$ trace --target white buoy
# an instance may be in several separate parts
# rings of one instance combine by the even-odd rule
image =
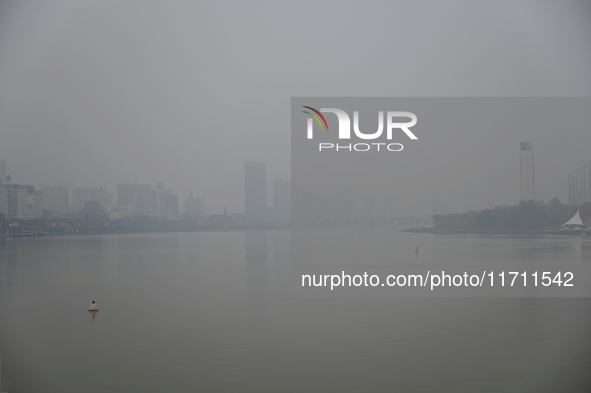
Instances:
[[[98,307],[94,300],[93,299],[92,303],[89,308],[89,311],[98,311]]]

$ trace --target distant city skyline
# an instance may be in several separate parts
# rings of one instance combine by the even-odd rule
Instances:
[[[290,97],[532,97],[587,97],[591,95],[591,49],[587,38],[591,29],[586,2],[478,2],[470,5],[470,17],[446,3],[423,4],[404,1],[405,18],[393,24],[390,17],[401,12],[396,3],[382,2],[378,5],[311,3],[318,11],[311,14],[293,2],[274,3],[273,12],[260,13],[256,6],[231,10],[221,2],[150,2],[138,17],[135,2],[50,2],[34,5],[26,0],[2,2],[0,16],[0,112],[0,157],[8,160],[9,172],[17,182],[40,186],[103,187],[116,198],[116,186],[121,182],[152,184],[162,180],[176,192],[181,210],[190,191],[206,199],[208,212],[244,212],[243,163],[250,160],[267,162],[267,204],[271,204],[273,179],[291,179]],[[397,207],[410,214],[428,216],[434,212],[433,200],[440,200],[437,211],[459,212],[467,205],[479,210],[495,204],[514,204],[520,197],[516,147],[520,141],[532,141],[536,157],[536,199],[546,201],[555,196],[564,201],[568,199],[566,174],[589,160],[587,152],[591,139],[588,127],[565,128],[553,123],[546,127],[541,123],[529,130],[504,124],[492,134],[475,129],[466,135],[423,135],[417,145],[417,165],[399,164],[408,175],[399,181],[402,190],[416,189],[414,197],[398,191]],[[449,181],[458,185],[442,190],[435,168],[450,168]],[[354,27],[338,22],[352,18],[360,21]],[[460,178],[453,175],[462,167],[470,167]],[[322,36],[323,45],[308,44]],[[445,120],[462,122],[463,117]]]
[[[43,186],[40,190],[31,185],[11,185],[10,192],[7,184],[12,182],[4,178],[0,195],[0,212],[4,212],[7,217],[32,218],[42,217],[44,209],[61,213],[76,212],[84,209],[87,202],[97,201],[107,213],[113,213],[112,218],[128,217],[130,213],[154,215],[164,217],[173,218],[182,213],[196,218],[205,216],[205,199],[201,197],[194,197],[192,190],[183,202],[184,209],[180,212],[178,198],[171,188],[164,189],[164,182],[156,182],[156,190],[150,184],[122,183],[117,184],[117,201],[113,201],[113,196],[103,187],[79,187],[71,189],[73,203],[69,204],[69,189],[65,186]],[[244,163],[244,185],[245,193],[244,212],[238,211],[232,213],[244,214],[250,220],[289,221],[292,213],[292,201],[298,205],[295,209],[309,218],[317,216],[321,213],[326,217],[330,217],[334,208],[346,209],[339,213],[335,212],[336,216],[370,218],[382,216],[390,218],[394,217],[396,194],[388,194],[377,199],[375,195],[367,195],[358,199],[353,192],[347,200],[345,193],[317,195],[315,200],[308,190],[298,190],[297,185],[288,180],[276,179],[272,181],[273,202],[271,207],[267,203],[267,166],[265,162],[250,161]],[[568,173],[568,201],[561,201],[572,205],[580,205],[591,200],[591,161]],[[533,147],[531,142],[519,142],[520,162],[521,200],[535,200],[535,188]],[[15,200],[20,199],[18,207],[14,203],[9,208],[8,193],[21,192],[20,197],[9,197]],[[0,171],[6,170],[6,161],[0,158]],[[224,212],[228,212],[225,205]]]

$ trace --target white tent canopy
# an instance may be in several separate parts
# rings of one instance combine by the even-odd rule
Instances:
[[[577,212],[570,220],[565,223],[561,225],[561,227],[571,225],[583,225],[583,222],[580,217],[579,212],[578,210]]]

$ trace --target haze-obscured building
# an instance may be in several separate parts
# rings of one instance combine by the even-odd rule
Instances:
[[[106,189],[102,187],[80,187],[72,190],[73,210],[77,212],[83,209],[86,202],[91,201],[95,201],[100,202],[101,206],[105,206],[109,205]]]
[[[86,201],[84,205],[84,211],[89,212],[95,214],[103,213],[103,211],[100,203],[96,201]]]
[[[161,211],[158,213],[160,217],[163,217],[171,219],[178,216],[178,196],[174,195],[165,195],[161,201]]]
[[[152,201],[153,205],[151,210],[156,216],[169,218],[173,218],[178,216],[178,196],[174,195],[173,189],[164,189],[164,182],[156,182],[157,187],[156,190],[152,192]]]
[[[174,195],[173,190],[164,188],[164,182],[157,182],[156,190],[150,185],[142,184],[122,183],[117,185],[117,203],[119,207],[127,207],[131,206],[133,214],[140,214],[155,217],[162,217],[171,219],[178,216],[178,196]],[[112,208],[110,212],[114,212]]]
[[[61,213],[66,213],[68,210],[68,190],[66,186],[45,186],[41,188],[43,199],[43,205],[44,209],[54,211]]]
[[[133,206],[133,213],[143,213],[152,211],[153,207],[153,203],[152,192],[153,190],[151,185],[138,184],[122,183],[117,185],[118,206],[125,206],[129,205]]]
[[[191,218],[198,219],[203,216],[204,212],[204,207],[202,202],[202,198],[195,198],[192,190],[189,194],[189,199],[185,199],[185,214]]]
[[[245,215],[247,220],[252,221],[258,221],[262,219],[263,212],[267,207],[267,203],[266,198],[267,194],[266,181],[266,164],[261,162],[247,162],[245,165]]]
[[[576,206],[580,206],[587,202],[591,202],[591,161],[590,161],[581,167],[569,173],[569,205]]]
[[[274,207],[277,219],[281,222],[286,222],[290,221],[291,217],[292,189],[292,182],[284,180],[274,180]]]
[[[520,142],[519,146],[520,150],[520,169],[521,191],[521,201],[535,200],[534,164],[534,154],[531,142]]]
[[[7,176],[7,173],[6,160],[2,159],[0,159],[0,184],[4,183]]]
[[[43,217],[43,199],[41,190],[35,190],[34,186],[30,185],[25,185],[13,184],[9,175],[7,175],[5,183],[0,184],[0,211],[6,218],[13,219],[33,219]]]
[[[110,209],[109,214],[109,218],[113,220],[115,220],[125,218],[129,218],[131,215],[133,211],[133,207],[132,205],[128,205],[126,206],[112,206]]]

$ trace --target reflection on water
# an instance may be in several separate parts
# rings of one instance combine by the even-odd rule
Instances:
[[[299,392],[303,391],[378,392],[404,391],[473,392],[589,392],[588,366],[591,362],[591,303],[589,299],[465,298],[431,299],[409,298],[306,298],[295,296],[290,289],[290,232],[222,232],[216,233],[138,234],[59,238],[34,238],[0,242],[0,349],[2,353],[2,390],[13,392],[107,392],[216,391]],[[343,250],[335,250],[335,255],[354,254],[370,243],[372,259],[394,264],[392,255],[406,255],[413,264],[427,259],[475,262],[503,260],[542,262],[546,260],[573,260],[591,263],[591,246],[573,238],[535,238],[439,236],[390,232],[385,243],[381,234],[369,231],[360,234]],[[86,311],[92,298],[100,305],[100,313]],[[313,263],[338,264],[338,259]],[[361,267],[370,259],[357,258]]]

